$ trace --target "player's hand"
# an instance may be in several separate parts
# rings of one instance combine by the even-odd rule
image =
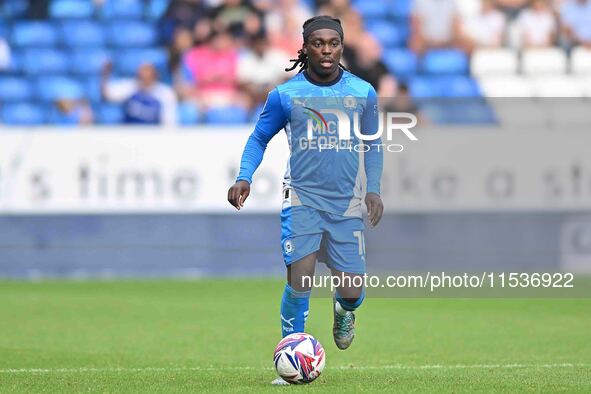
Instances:
[[[384,209],[383,204],[381,198],[378,194],[374,193],[367,193],[365,199],[365,203],[367,207],[369,221],[371,226],[374,227],[380,222]]]
[[[250,193],[250,185],[247,181],[239,180],[228,190],[228,200],[232,206],[233,206],[238,210],[240,210]]]

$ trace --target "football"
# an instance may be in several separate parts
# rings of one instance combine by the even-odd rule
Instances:
[[[320,342],[311,335],[304,333],[294,333],[282,339],[277,346],[274,353],[274,362],[275,368],[279,376],[286,381],[293,384],[305,384],[310,383],[316,379],[322,372],[324,368],[326,359],[324,350]]]

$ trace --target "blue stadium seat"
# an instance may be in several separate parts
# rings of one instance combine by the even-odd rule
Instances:
[[[118,21],[110,24],[107,29],[108,40],[111,45],[121,47],[131,47],[129,46],[144,47],[154,45],[158,39],[158,34],[156,26],[153,24],[136,21]]]
[[[64,21],[61,26],[61,38],[63,43],[69,46],[90,47],[103,46],[105,43],[104,30],[100,24],[92,21]]]
[[[21,72],[23,55],[22,55],[21,51],[11,49],[10,57],[10,61],[7,68],[8,69],[2,70],[8,73],[14,74],[19,73]]]
[[[427,74],[468,74],[469,62],[467,55],[462,51],[454,49],[441,49],[439,50],[433,50],[426,52],[421,61],[421,71]]]
[[[409,49],[401,48],[386,50],[383,55],[383,61],[389,72],[396,76],[399,79],[405,80],[415,75],[417,71],[418,61],[416,54]]]
[[[16,104],[7,104],[2,107],[1,115],[1,119],[4,124],[16,126],[35,125],[43,124],[45,120],[45,116],[44,112],[40,106],[27,103],[20,103]]]
[[[144,10],[143,7],[142,0],[106,0],[102,8],[101,14],[104,19],[139,19],[143,17]]]
[[[50,22],[40,22],[22,21],[15,24],[12,30],[11,46],[52,46],[56,44],[58,40],[58,36],[55,28]]]
[[[122,123],[124,119],[124,115],[122,107],[120,105],[107,103],[106,104],[102,104],[96,107],[95,111],[95,115],[96,121],[100,124],[104,124],[109,125],[118,124]]]
[[[28,80],[24,78],[12,77],[0,77],[0,100],[4,102],[5,101],[22,101],[30,99],[32,96],[32,88]]]
[[[28,5],[28,0],[11,0],[9,1],[0,1],[0,18],[7,20],[13,20],[22,17],[26,12]]]
[[[135,75],[140,65],[144,63],[151,63],[158,69],[162,76],[168,68],[168,54],[166,50],[162,48],[151,48],[149,49],[137,49],[121,50],[113,57],[115,64],[115,71],[122,76],[131,76]]]
[[[159,20],[164,14],[168,8],[169,0],[151,0],[148,6],[147,17],[152,20]]]
[[[84,78],[79,81],[83,87],[84,91],[84,97],[88,100],[93,103],[97,103],[101,102],[102,98],[101,85],[101,78],[97,76],[96,77]]]
[[[353,6],[364,19],[377,18],[384,17],[390,7],[390,0],[374,0],[370,1],[364,0],[358,0],[353,2]]]
[[[92,0],[53,0],[50,5],[49,10],[49,14],[51,18],[92,18],[95,10],[94,5]]]
[[[413,0],[395,0],[391,2],[390,9],[390,14],[395,18],[407,19],[410,15],[412,10]]]
[[[244,108],[237,106],[225,106],[223,107],[213,107],[205,112],[204,117],[205,123],[222,125],[241,124],[248,122],[248,112]]]
[[[486,124],[493,124],[497,122],[493,109],[482,99],[445,99],[419,101],[419,106],[422,112],[426,115],[428,119],[436,124],[443,125],[463,125]]]
[[[416,97],[427,97],[468,98],[481,97],[481,93],[477,82],[471,78],[463,75],[456,75],[452,76],[424,76],[416,77],[411,79],[409,85],[411,96]]]
[[[50,74],[67,73],[70,67],[68,57],[65,52],[53,49],[29,49],[24,52],[21,63],[21,67],[23,71],[29,74]]]
[[[70,56],[71,72],[82,75],[95,75],[101,72],[105,63],[111,59],[109,51],[99,48],[90,48],[86,49],[77,49],[71,52]]]
[[[383,47],[387,48],[405,45],[409,37],[409,31],[407,25],[398,25],[392,22],[386,21],[375,21],[367,26],[367,30],[381,43]]]
[[[184,125],[193,125],[198,123],[200,115],[198,109],[194,103],[184,102],[180,102],[178,106],[178,112],[179,124]]]
[[[82,85],[74,79],[62,76],[57,76],[53,77],[40,77],[36,82],[36,87],[35,96],[40,100],[50,102],[59,99],[73,99],[84,98],[84,90]]]

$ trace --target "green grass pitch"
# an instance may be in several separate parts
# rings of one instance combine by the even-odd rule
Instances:
[[[307,329],[324,344],[327,355],[326,370],[318,380],[307,386],[273,387],[272,352],[280,337],[278,312],[283,282],[279,280],[249,280],[37,282],[0,281],[0,392],[218,392],[222,391],[241,392],[472,392],[591,392],[591,300],[461,299],[367,299],[357,315],[357,336],[350,350],[339,352],[332,340],[331,299],[313,297]]]

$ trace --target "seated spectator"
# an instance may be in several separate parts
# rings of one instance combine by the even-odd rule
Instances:
[[[172,0],[169,5],[162,19],[162,23],[164,31],[164,35],[167,42],[173,41],[174,32],[179,28],[183,28],[192,31],[195,29],[197,37],[200,30],[209,25],[209,22],[207,18],[210,11],[209,7],[205,4],[203,0]],[[199,37],[194,38],[199,39]]]
[[[296,0],[279,0],[278,5],[269,10],[265,18],[265,27],[272,47],[280,49],[290,54],[296,54],[301,47],[302,43],[302,26],[305,21],[313,16],[311,11],[306,6],[301,4]]]
[[[158,72],[152,64],[142,64],[137,73],[137,79],[109,80],[112,67],[110,63],[105,65],[102,76],[102,94],[107,101],[122,103],[126,124],[147,124],[169,126],[177,125],[177,100],[172,88],[158,81]]]
[[[228,31],[236,38],[240,39],[258,33],[263,27],[263,14],[247,0],[223,0],[221,4],[210,11],[209,18],[212,20],[213,30],[217,32],[222,31]]]
[[[459,27],[459,14],[454,0],[416,0],[411,15],[411,35],[409,45],[411,49],[420,54],[429,49],[444,48],[456,46]]]
[[[522,10],[526,8],[530,0],[495,0],[498,9],[505,14],[508,19],[512,20],[516,18]]]
[[[197,105],[204,107],[238,104],[241,98],[238,88],[238,53],[233,37],[227,32],[222,31],[213,34],[206,44],[197,47],[187,52],[183,59],[183,81],[177,88],[179,95],[185,99],[196,101]]]
[[[519,38],[522,47],[530,48],[533,47],[545,47],[552,46],[556,42],[557,28],[557,24],[552,10],[546,0],[532,0],[529,7],[522,11],[515,22],[520,35]]]
[[[51,123],[62,126],[69,125],[86,125],[93,124],[94,120],[92,111],[86,100],[70,98],[64,98],[56,100],[55,105],[56,109],[51,120]]]
[[[172,43],[169,46],[169,69],[173,76],[173,80],[178,80],[180,77],[182,60],[184,56],[194,45],[194,41],[192,31],[184,27],[180,27],[175,30]]]
[[[467,52],[471,52],[476,48],[488,47],[489,48],[494,48],[502,46],[504,38],[504,34],[506,26],[506,18],[504,14],[497,9],[493,0],[483,0],[481,4],[481,8],[479,13],[475,15],[466,18],[462,25],[462,45]]]
[[[272,49],[265,34],[260,33],[250,39],[250,49],[243,53],[240,57],[238,65],[238,78],[241,88],[246,92],[249,97],[251,110],[265,101],[269,91],[286,79],[290,74],[286,73],[284,69],[289,63],[290,56],[287,53],[277,49]]]
[[[382,56],[382,48],[375,38],[366,32],[363,41],[363,45],[356,46],[355,49],[349,52],[346,58],[347,65],[351,72],[369,83],[375,88],[379,97],[393,97],[396,92],[396,80],[388,72],[387,68],[381,60]]]
[[[591,0],[566,0],[562,5],[560,9],[560,13],[562,24],[562,29],[564,37],[567,41],[567,45],[570,47],[577,45],[582,45],[591,48]]]

